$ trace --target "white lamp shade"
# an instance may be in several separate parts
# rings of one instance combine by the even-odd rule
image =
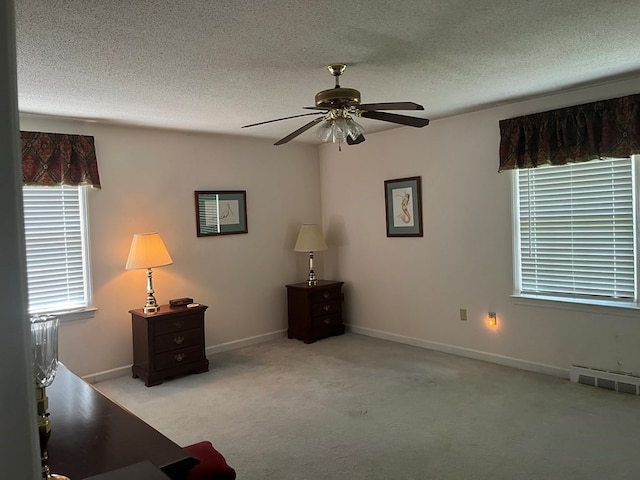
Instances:
[[[143,233],[135,234],[133,238],[126,266],[126,270],[135,269],[143,269],[171,265],[173,261],[169,254],[163,241],[158,233]]]
[[[328,248],[323,235],[321,227],[316,224],[303,224],[300,229],[294,249],[294,251],[301,252],[313,252],[327,250]]]

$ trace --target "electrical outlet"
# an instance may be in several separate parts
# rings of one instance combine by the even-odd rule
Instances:
[[[467,321],[467,310],[465,309],[460,309],[460,320],[463,321]]]

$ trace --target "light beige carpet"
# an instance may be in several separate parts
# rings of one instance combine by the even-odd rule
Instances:
[[[284,338],[211,356],[210,372],[171,380],[159,386],[146,388],[141,380],[123,377],[99,383],[95,386],[182,446],[205,439],[211,440],[237,471],[239,480],[276,479],[280,480],[331,479],[372,480],[463,479],[572,479],[591,480],[640,478],[640,397],[597,389],[556,378],[348,333],[309,345]]]

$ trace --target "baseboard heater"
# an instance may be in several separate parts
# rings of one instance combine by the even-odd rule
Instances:
[[[629,394],[640,395],[640,376],[628,372],[607,370],[577,365],[570,366],[570,377],[571,381],[601,388]]]

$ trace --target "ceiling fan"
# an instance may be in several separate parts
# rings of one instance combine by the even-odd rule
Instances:
[[[365,142],[364,128],[355,121],[353,117],[367,118],[420,128],[429,124],[428,119],[378,111],[381,110],[424,110],[423,106],[413,102],[389,102],[362,104],[360,92],[356,89],[340,87],[339,78],[346,69],[346,64],[338,63],[328,65],[327,69],[335,78],[335,88],[321,91],[315,95],[315,107],[302,107],[316,112],[290,116],[243,126],[242,128],[252,127],[269,123],[310,115],[321,115],[274,143],[275,146],[285,144],[314,126],[323,122],[320,126],[317,133],[323,141],[331,141],[340,145],[344,140],[349,146]]]

